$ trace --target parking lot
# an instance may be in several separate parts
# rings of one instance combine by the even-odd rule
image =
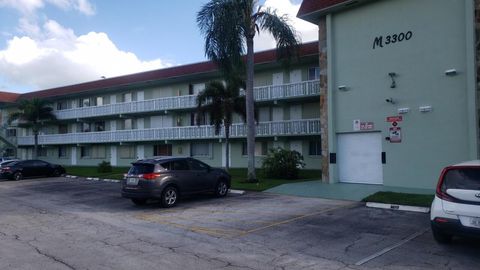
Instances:
[[[0,269],[230,269],[478,269],[480,245],[476,240],[458,239],[450,246],[439,245],[434,242],[429,227],[428,215],[424,214],[365,208],[361,203],[286,196],[251,192],[244,195],[233,195],[220,199],[205,195],[185,199],[176,207],[164,210],[157,202],[139,208],[119,195],[119,184],[60,178],[22,180],[17,182],[0,180]]]

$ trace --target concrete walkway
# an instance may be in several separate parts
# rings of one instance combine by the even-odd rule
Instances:
[[[427,189],[418,189],[394,187],[388,187],[380,185],[354,184],[341,183],[329,184],[323,183],[320,180],[316,181],[312,181],[284,184],[267,190],[264,192],[307,197],[314,197],[331,199],[335,199],[356,201],[360,201],[364,198],[379,191],[388,191],[404,193],[419,194],[434,194],[434,189],[431,190]]]

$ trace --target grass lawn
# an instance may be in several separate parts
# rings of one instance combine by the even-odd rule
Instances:
[[[374,194],[367,197],[362,200],[365,202],[372,202],[385,203],[401,205],[419,206],[424,207],[430,207],[432,202],[434,198],[434,195],[410,194],[405,193],[385,192],[378,192]]]
[[[108,173],[101,173],[97,172],[97,167],[93,166],[64,166],[65,169],[67,174],[84,177],[95,177],[113,179],[123,179],[123,175],[129,170],[129,167],[112,167],[112,172]]]
[[[228,170],[232,177],[232,188],[246,190],[261,191],[283,184],[288,183],[322,179],[320,170],[301,170],[299,180],[272,179],[268,179],[263,176],[262,170],[258,169],[257,170],[258,183],[246,183],[245,181],[247,173],[247,169],[240,169],[236,168]],[[112,167],[112,173],[97,173],[97,167],[93,166],[64,166],[66,170],[67,174],[84,177],[95,177],[113,179],[123,179],[123,175],[128,171],[129,167]]]

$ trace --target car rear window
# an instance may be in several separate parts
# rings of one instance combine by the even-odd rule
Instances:
[[[476,190],[480,190],[480,168],[461,168],[457,169],[451,169],[445,174],[442,189],[445,193],[447,189],[461,189]]]
[[[154,171],[154,164],[144,163],[134,163],[127,173],[130,175],[137,175],[142,174],[153,173]]]

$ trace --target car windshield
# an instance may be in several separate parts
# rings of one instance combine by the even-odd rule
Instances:
[[[152,173],[154,170],[154,164],[146,163],[134,163],[127,173],[130,175],[137,175],[141,174]]]
[[[445,193],[447,189],[459,189],[476,190],[480,190],[480,168],[461,168],[457,169],[452,169],[448,171],[444,177],[442,189]]]

